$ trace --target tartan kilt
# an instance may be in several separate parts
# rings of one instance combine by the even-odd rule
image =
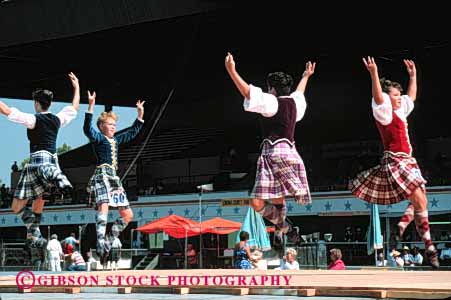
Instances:
[[[22,200],[34,200],[40,198],[49,187],[54,187],[61,189],[72,186],[67,177],[62,172],[58,163],[58,159],[56,154],[51,154],[50,152],[42,150],[35,152],[30,155],[30,161],[23,169],[14,194],[14,198]]]
[[[380,164],[358,174],[356,178],[349,183],[349,188],[355,196],[368,202],[376,204],[385,205],[394,204],[406,199],[419,187],[425,190],[426,181],[422,176],[418,165],[416,159],[403,153],[394,153],[385,151]]]
[[[304,164],[302,159],[298,153],[295,146],[283,141],[273,144],[265,140],[262,144],[261,154],[258,159],[257,164],[256,178],[252,194],[255,198],[262,199],[271,199],[289,196],[293,196],[298,203],[303,204],[311,203],[311,198]]]
[[[90,199],[90,203],[94,200],[96,205],[94,207],[95,209],[99,205],[105,203],[109,203],[109,199],[108,194],[118,189],[123,187],[119,177],[116,173],[115,169],[108,165],[102,165],[96,167],[95,171],[88,184],[87,190]]]

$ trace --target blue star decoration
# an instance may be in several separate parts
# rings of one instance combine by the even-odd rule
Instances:
[[[201,212],[202,216],[205,216],[206,215],[206,211],[207,209],[206,208],[202,208]]]
[[[345,204],[345,210],[351,210],[351,207],[352,205],[348,200]]]
[[[6,222],[5,218],[3,217],[1,221],[2,224],[5,224]]]
[[[83,214],[80,215],[80,220],[83,220],[81,221],[85,220],[85,215]]]
[[[168,211],[168,215],[172,215],[174,212],[171,207]]]
[[[390,204],[386,207],[389,209],[393,208],[392,207],[392,204]]]
[[[71,221],[72,216],[68,214],[66,217],[67,220],[70,221]]]
[[[290,204],[292,203],[288,204],[287,208],[287,212],[291,212],[293,210],[293,206]]]
[[[55,215],[53,217],[54,222],[57,222],[58,221],[58,217],[59,216]]]
[[[326,211],[330,211],[332,206],[329,201],[325,204],[325,209]]]
[[[14,219],[15,224],[16,223],[18,223],[18,218],[16,216]]]
[[[312,206],[313,205],[309,204],[305,206],[307,211],[312,211]]]
[[[240,210],[240,208],[239,207],[235,207],[234,209],[234,213],[237,214],[239,214]]]
[[[153,217],[158,217],[158,211],[155,209],[153,212]]]
[[[143,217],[143,212],[141,208],[138,212],[138,217],[141,218]]]
[[[184,211],[184,215],[185,217],[189,216],[190,212],[190,210],[189,209],[185,209]]]
[[[223,209],[219,207],[219,208],[216,209],[217,214],[218,216],[222,216],[222,213]]]
[[[366,209],[370,209],[371,208],[371,204],[367,202],[365,202]]]
[[[431,202],[431,207],[438,207],[438,204],[439,200],[436,200],[434,197]]]

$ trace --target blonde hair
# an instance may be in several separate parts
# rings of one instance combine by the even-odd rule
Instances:
[[[116,121],[118,120],[118,116],[112,111],[108,111],[110,112],[102,112],[98,118],[97,122],[97,126],[100,130],[100,125],[105,122],[106,122],[107,119],[110,118],[114,119]]]
[[[335,249],[331,249],[330,252],[331,254],[335,256],[337,260],[340,259],[342,259],[342,253],[340,249],[334,248]]]
[[[287,254],[292,254],[295,258],[297,255],[297,251],[293,248],[288,248],[287,250]]]

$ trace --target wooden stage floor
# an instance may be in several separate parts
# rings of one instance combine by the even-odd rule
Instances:
[[[215,294],[246,295],[250,294],[271,295],[326,296],[345,296],[381,298],[416,299],[445,299],[451,297],[451,271],[400,271],[369,269],[371,270],[356,270],[338,271],[316,270],[286,271],[268,270],[200,269],[202,270],[133,270],[51,273],[47,272],[6,274],[0,274],[0,293],[12,292],[33,293],[82,293],[101,288],[118,293],[156,293],[199,294],[207,293]]]

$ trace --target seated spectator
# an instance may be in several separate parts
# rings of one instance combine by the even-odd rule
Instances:
[[[395,249],[393,249],[389,256],[391,257],[391,265],[397,267],[403,267],[404,265],[404,261],[401,257],[401,253]]]
[[[86,263],[82,255],[76,250],[70,255],[71,261],[71,263],[67,268],[68,271],[85,271],[87,270]]]
[[[379,267],[383,267],[387,266],[388,263],[386,259],[384,259],[384,255],[383,252],[380,252],[379,254],[378,252],[376,266]]]
[[[266,270],[267,269],[267,265],[262,263],[264,263],[266,262],[262,260],[263,256],[263,253],[259,250],[254,250],[251,254],[250,260],[252,265],[252,269]]]
[[[413,251],[411,265],[414,266],[421,266],[423,262],[423,257],[419,251],[419,248],[417,247],[415,247],[411,250]]]
[[[413,260],[413,256],[409,253],[410,250],[408,246],[404,246],[402,250],[402,256],[401,256],[404,261],[404,266],[410,266],[412,264]]]
[[[340,249],[331,249],[330,252],[330,258],[331,262],[328,266],[328,269],[331,270],[344,270],[347,268],[342,260],[342,253]]]
[[[299,264],[297,260],[297,251],[293,248],[289,248],[288,247],[286,256],[283,257],[283,261],[279,269],[282,270],[299,270]]]

